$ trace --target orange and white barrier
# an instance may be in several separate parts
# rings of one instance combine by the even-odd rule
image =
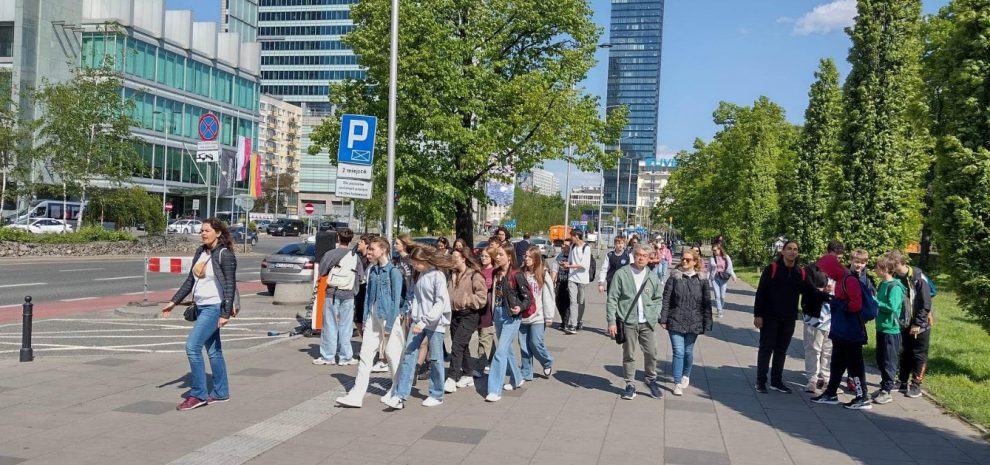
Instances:
[[[192,265],[192,257],[148,257],[146,270],[147,272],[170,273],[188,273]]]

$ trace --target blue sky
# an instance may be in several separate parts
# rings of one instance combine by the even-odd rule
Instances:
[[[721,100],[747,105],[764,95],[784,107],[790,121],[801,124],[807,101],[807,93],[820,57],[831,57],[836,61],[843,78],[849,69],[846,59],[850,42],[842,28],[850,23],[855,13],[855,0],[667,0],[665,9],[661,83],[659,152],[666,155],[690,148],[695,138],[710,140],[716,130],[710,115]],[[196,20],[219,20],[219,2],[215,0],[166,0],[169,9],[192,9]],[[603,107],[607,72],[607,50],[602,49],[597,56],[599,63],[589,74],[583,84],[587,92],[601,96]],[[594,11],[594,21],[603,28],[602,42],[608,42],[610,0],[589,0]],[[571,172],[570,186],[597,185],[601,182],[598,173]],[[558,175],[563,190],[565,182],[565,163],[551,160],[544,167]],[[934,13],[949,0],[923,0],[924,13]]]

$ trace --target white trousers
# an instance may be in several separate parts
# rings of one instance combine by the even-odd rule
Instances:
[[[820,379],[827,383],[830,377],[830,366],[832,351],[832,342],[828,337],[828,333],[819,330],[807,324],[804,327],[803,337],[805,352],[805,371],[809,381],[816,381]]]
[[[369,319],[369,324],[365,325],[363,334],[357,373],[354,386],[347,397],[362,399],[367,391],[375,356],[378,351],[384,337],[384,322],[373,314]],[[405,333],[400,322],[396,321],[393,325],[390,333],[385,342],[385,355],[388,360],[388,371],[390,379],[394,381],[402,356],[406,340]]]

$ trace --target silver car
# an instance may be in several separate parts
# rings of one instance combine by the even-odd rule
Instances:
[[[541,254],[544,258],[549,257],[556,257],[556,250],[553,244],[546,238],[538,237],[530,240],[531,246],[536,246],[540,250]]]
[[[277,283],[311,283],[313,279],[313,274],[315,263],[316,247],[315,243],[307,243],[301,242],[286,245],[276,252],[262,260],[260,276],[261,281],[267,288],[269,293],[273,294]]]

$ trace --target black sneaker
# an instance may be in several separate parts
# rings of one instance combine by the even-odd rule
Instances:
[[[872,409],[872,405],[870,400],[865,397],[857,397],[843,406],[848,409],[861,410],[868,410]]]
[[[906,390],[906,396],[910,398],[917,398],[922,396],[922,390],[920,384],[911,383],[910,387]]]
[[[907,393],[908,389],[908,383],[904,382],[903,382],[899,384],[898,391],[902,393]]]
[[[823,393],[818,396],[811,398],[811,402],[818,404],[833,405],[837,405],[840,403],[836,395],[830,395]]]
[[[636,394],[636,390],[633,384],[628,384],[625,388],[621,396],[622,399],[627,400],[631,400],[635,398]]]
[[[775,391],[787,394],[791,394],[792,390],[788,387],[782,383],[770,383],[769,388]]]
[[[647,386],[650,392],[651,397],[655,399],[662,399],[663,395],[661,390],[659,386],[655,380],[646,383]]]
[[[564,332],[565,334],[570,335],[576,334],[576,330],[572,327],[565,327]]]
[[[576,331],[580,331],[582,330],[584,326],[583,327],[583,322],[579,322],[576,327],[575,329]]]
[[[768,393],[767,386],[765,383],[757,383],[755,386],[755,390],[759,393],[764,394]]]

